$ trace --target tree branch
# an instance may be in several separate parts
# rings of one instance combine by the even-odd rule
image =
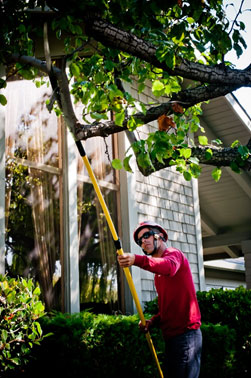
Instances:
[[[82,124],[78,120],[75,114],[70,96],[68,79],[65,71],[53,66],[50,71],[46,62],[40,60],[29,56],[21,56],[17,54],[12,54],[8,59],[13,62],[18,62],[31,65],[50,76],[56,78],[60,96],[59,105],[64,115],[66,121],[71,131],[77,140],[84,140],[98,136],[106,137],[109,135],[127,130],[128,116],[125,120],[122,127],[118,126],[112,121],[95,122],[90,125]],[[173,96],[169,101],[158,106],[153,106],[144,114],[139,112],[132,116],[136,119],[140,120],[142,124],[146,124],[155,120],[163,114],[170,114],[173,112],[172,107],[172,102],[179,102],[184,108],[188,108],[198,103],[209,100],[216,97],[223,96],[237,88],[237,86],[231,85],[217,86],[219,85],[210,85],[208,86],[201,86],[181,91]]]
[[[192,152],[191,156],[198,159],[200,164],[209,165],[220,167],[230,167],[232,163],[236,162],[236,160],[240,155],[237,147],[233,148],[229,147],[223,147],[207,146],[205,147],[197,146],[192,148],[191,147]],[[157,160],[152,160],[152,164],[154,168],[149,167],[145,169],[138,165],[139,170],[144,176],[148,176],[154,172],[158,171],[162,169],[170,167],[170,163],[172,159],[164,159],[164,164],[162,164]],[[251,155],[249,158],[242,162],[245,164],[241,168],[245,171],[251,170]],[[209,147],[212,151],[212,156],[210,160],[206,159],[206,151]],[[251,139],[246,146],[250,149]]]
[[[172,104],[176,102],[180,104],[185,109],[201,102],[225,95],[235,90],[237,86],[227,86],[229,85],[222,86],[212,85],[210,86],[203,86],[181,91],[173,96],[169,101],[158,106],[153,106],[147,110],[146,114],[139,112],[133,115],[134,118],[142,122],[142,124],[147,124],[156,120],[163,114],[169,115],[169,114],[173,113]],[[123,123],[123,126],[117,126],[114,121],[97,121],[89,125],[84,125],[78,124],[78,128],[75,133],[78,140],[85,140],[93,137],[100,136],[105,137],[109,135],[127,130],[127,124],[130,117],[126,117]]]
[[[160,68],[173,76],[180,76],[191,80],[200,81],[201,83],[222,84],[228,82],[234,85],[251,87],[251,70],[243,69],[245,70],[232,69],[226,66],[219,65],[211,66],[185,60],[181,62],[172,69],[167,66],[165,62],[161,62],[157,59],[156,54],[157,48],[150,43],[136,36],[117,27],[102,19],[88,17],[85,19],[86,25],[86,33],[106,46],[124,51],[149,63],[156,67]]]

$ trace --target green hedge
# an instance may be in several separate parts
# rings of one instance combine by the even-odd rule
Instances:
[[[44,333],[53,333],[53,335],[44,339],[39,346],[34,346],[30,361],[22,376],[26,378],[31,378],[39,372],[41,376],[59,376],[63,378],[70,378],[85,377],[89,378],[114,377],[153,377],[158,375],[144,335],[138,329],[138,316],[108,315],[95,315],[87,311],[73,315],[57,313],[44,317],[40,321]],[[249,377],[251,372],[250,366],[251,354],[250,342],[251,328],[250,320],[251,310],[251,292],[242,288],[234,290],[212,290],[208,292],[198,292],[198,298],[202,314],[203,323],[201,328],[203,335],[203,345],[202,364],[200,378],[238,378]],[[160,331],[156,328],[151,334],[161,365],[163,361],[164,345]],[[156,311],[156,300],[147,304],[146,309],[148,317]]]
[[[236,334],[235,330],[231,329],[226,325],[214,324],[211,323],[205,324],[203,322],[201,327],[203,338],[203,344],[201,366],[200,378],[227,378],[234,377],[233,372],[233,367],[235,363],[235,342]],[[236,378],[244,377],[241,375],[237,375]]]
[[[83,313],[72,315],[58,313],[51,317],[45,317],[41,322],[42,329],[46,332],[53,332],[53,336],[49,337],[41,343],[39,348],[34,349],[33,354],[33,361],[31,361],[25,372],[25,378],[32,377],[37,370],[43,376],[59,376],[63,378],[73,378],[86,377],[90,378],[119,377],[155,377],[156,370],[145,336],[138,329],[139,316],[129,316],[95,315],[88,312],[81,312]],[[157,330],[151,334],[155,346],[159,351],[163,350],[163,342],[159,330]]]
[[[230,331],[235,331],[235,336],[232,342],[232,349],[231,368],[228,375],[222,375],[222,377],[235,378],[251,377],[251,291],[241,287],[234,290],[212,289],[208,292],[198,292],[197,295],[202,315],[202,320],[204,324],[212,323],[227,326]],[[208,339],[206,346],[211,342]],[[219,354],[221,354],[221,350],[219,350]]]

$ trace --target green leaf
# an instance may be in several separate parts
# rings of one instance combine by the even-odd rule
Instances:
[[[113,159],[112,163],[112,167],[117,170],[119,170],[123,168],[123,165],[120,159]]]
[[[25,33],[26,32],[26,28],[24,24],[23,23],[18,25],[18,30],[19,28],[20,33]]]
[[[144,151],[137,155],[137,161],[140,167],[141,166],[143,168],[147,168],[151,167],[153,170],[154,168],[151,161],[150,157],[148,153]]]
[[[190,181],[192,178],[192,176],[190,172],[189,171],[185,171],[184,170],[183,175],[186,181]]]
[[[187,17],[187,22],[190,24],[194,23],[196,21],[191,17]]]
[[[125,118],[125,114],[124,110],[115,114],[115,124],[119,126],[123,126],[123,123]]]
[[[6,88],[7,85],[6,80],[0,78],[0,88]]]
[[[221,177],[222,172],[221,168],[217,167],[213,169],[212,174],[213,179],[217,182],[218,182]]]
[[[168,51],[165,55],[165,62],[167,66],[171,69],[175,66],[176,60],[175,53],[172,51]]]
[[[163,155],[162,153],[156,153],[156,157],[158,161],[162,164],[164,164]]]
[[[39,322],[36,322],[34,323],[37,329],[37,331],[40,337],[42,336],[42,331],[41,326]]]
[[[34,312],[37,314],[39,314],[43,312],[44,310],[44,306],[40,300],[39,302],[37,302],[34,306]]]
[[[134,117],[130,117],[130,118],[127,123],[127,126],[130,131],[132,131],[136,129],[137,125],[135,120]]]
[[[130,155],[123,160],[123,166],[125,170],[131,173],[133,173],[133,172],[130,166],[129,162],[132,156],[133,156],[132,154]]]
[[[202,145],[208,145],[208,138],[205,136],[198,136],[199,144]]]
[[[180,150],[180,155],[184,157],[185,159],[189,159],[191,156],[191,149],[189,148],[183,148],[181,149]]]
[[[89,115],[94,119],[99,120],[104,119],[108,119],[107,115],[104,113],[100,113],[94,112]]]
[[[161,81],[157,80],[155,80],[152,85],[152,91],[155,96],[160,96],[165,87],[163,83]]]
[[[1,341],[4,343],[6,343],[7,337],[8,339],[8,334],[6,330],[4,330],[6,329],[2,330],[1,335]]]
[[[111,60],[105,60],[104,62],[104,66],[108,71],[112,71],[115,65]]]
[[[220,145],[223,144],[221,140],[219,139],[214,139],[216,140],[212,140],[212,143]]]
[[[79,66],[75,63],[71,63],[70,68],[71,72],[73,76],[78,77],[80,76],[80,70]]]
[[[19,365],[20,363],[20,359],[15,357],[14,358],[10,358],[10,361],[14,363],[15,365]]]
[[[206,160],[210,160],[212,157],[213,153],[211,149],[209,148],[208,148],[205,153],[205,156]]]
[[[197,122],[192,121],[191,124],[190,128],[192,133],[194,133],[198,131],[199,126]]]
[[[39,296],[41,292],[39,287],[36,287],[33,293],[33,295],[38,295]]]
[[[131,116],[127,123],[127,128],[128,126],[129,131],[133,131],[134,130],[139,126],[143,125],[142,121],[139,119],[137,119],[132,116]]]
[[[236,140],[231,144],[231,148],[233,148],[240,145],[240,142],[237,140]]]
[[[231,169],[236,173],[240,173],[241,172],[239,167],[237,163],[235,162],[231,162],[230,165]]]
[[[238,149],[239,154],[240,154],[242,159],[245,160],[249,157],[249,150],[247,146],[239,146]]]
[[[193,177],[198,178],[200,176],[201,172],[201,167],[197,164],[192,163],[191,162],[189,171]]]
[[[117,87],[117,86],[112,84],[113,85],[109,85],[107,88],[109,91],[109,97],[111,101],[113,101],[115,97],[119,97],[123,98],[123,94]]]
[[[98,71],[95,76],[95,82],[98,83],[102,83],[106,80],[106,76],[105,75],[102,71]]]
[[[0,101],[1,105],[5,106],[7,104],[7,100],[5,96],[2,94],[0,94]]]
[[[141,152],[144,152],[145,146],[145,141],[143,140],[139,140],[137,141],[132,144],[132,148],[135,154],[137,154]]]

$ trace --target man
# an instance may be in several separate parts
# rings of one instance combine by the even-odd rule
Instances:
[[[202,343],[202,338],[200,329],[201,321],[201,317],[190,267],[187,259],[183,253],[179,250],[171,247],[167,248],[166,242],[168,238],[167,233],[162,226],[150,221],[146,221],[139,224],[134,233],[134,240],[142,249],[146,256],[127,253],[118,256],[118,261],[121,267],[127,267],[134,265],[151,272],[155,274],[155,285],[158,295],[158,301],[159,313],[146,322],[145,328],[140,324],[141,329],[146,332],[152,327],[156,325],[160,327],[165,341],[166,351],[166,373],[167,378],[198,378],[200,369],[200,363]]]

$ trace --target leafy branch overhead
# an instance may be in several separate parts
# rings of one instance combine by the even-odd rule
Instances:
[[[49,77],[53,92],[48,108],[63,116],[76,140],[84,140],[97,136],[107,137],[112,134],[125,131],[133,136],[134,141],[123,162],[114,159],[113,166],[130,170],[130,159],[134,153],[140,171],[145,175],[172,165],[189,180],[200,175],[202,163],[215,166],[212,173],[216,182],[220,177],[222,166],[228,166],[238,173],[242,170],[251,170],[250,141],[244,146],[238,141],[233,141],[231,146],[222,146],[219,140],[209,141],[200,125],[201,103],[227,94],[239,88],[251,86],[251,64],[243,70],[237,69],[224,58],[229,51],[234,50],[239,58],[247,46],[244,38],[245,26],[238,16],[245,11],[246,1],[242,0],[233,20],[227,19],[222,0],[189,1],[173,0],[168,2],[140,0],[127,0],[120,2],[114,0],[80,1],[62,2],[58,0],[40,1],[10,1],[2,0],[0,7],[5,20],[0,38],[1,45],[0,58],[2,64],[6,65],[8,73],[18,73],[26,79],[33,79],[38,87],[46,80],[37,78],[41,72]],[[135,137],[133,133],[139,127],[157,120],[158,130],[147,135],[144,140]],[[77,119],[71,99],[72,95],[75,101],[83,104],[82,120]],[[139,100],[139,94],[151,87],[153,102],[147,103]],[[0,95],[0,104],[5,105],[4,91]],[[194,141],[188,137],[193,133],[200,134]],[[0,84],[3,89],[6,85],[5,80],[1,79]],[[130,91],[126,89],[135,86],[137,91]],[[227,6],[235,6],[230,2],[223,2]],[[56,58],[60,58],[60,67]],[[41,45],[44,51],[41,55]]]

